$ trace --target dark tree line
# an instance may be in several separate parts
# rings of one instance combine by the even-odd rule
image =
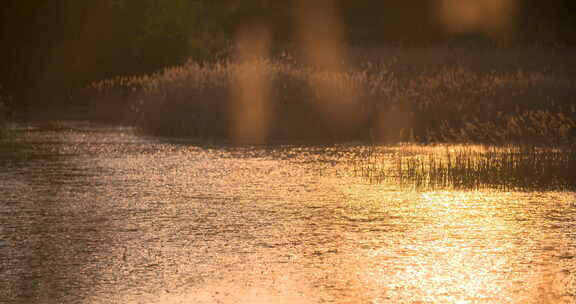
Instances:
[[[3,0],[0,9],[0,94],[14,106],[25,106],[43,103],[66,104],[76,90],[92,81],[114,76],[145,73],[182,62],[188,59],[205,60],[224,55],[239,25],[252,22],[264,22],[273,30],[276,47],[289,46],[293,38],[295,12],[291,1],[263,0],[95,0],[88,1],[68,0]],[[339,9],[348,40],[356,44],[377,44],[394,42],[414,44],[440,43],[451,38],[432,16],[434,0],[414,0],[392,1],[359,0],[354,1],[334,0]],[[572,45],[576,42],[576,0],[557,0],[553,1],[521,0],[518,17],[515,21],[517,40],[521,42]]]

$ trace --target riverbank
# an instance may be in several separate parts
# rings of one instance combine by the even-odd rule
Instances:
[[[238,62],[231,60],[208,64],[191,62],[150,75],[110,79],[93,84],[87,89],[93,115],[105,119],[117,119],[135,125],[145,133],[160,136],[197,138],[202,140],[234,142],[240,128],[254,123],[252,133],[259,134],[253,142],[249,136],[240,139],[240,143],[266,143],[284,141],[338,142],[355,140],[383,143],[405,142],[434,143],[530,144],[552,146],[572,145],[576,140],[576,84],[567,63],[570,58],[566,50],[539,49],[505,49],[443,48],[414,50],[389,48],[382,50],[365,50],[354,55],[344,70],[320,69],[305,65],[288,55],[272,59]]]

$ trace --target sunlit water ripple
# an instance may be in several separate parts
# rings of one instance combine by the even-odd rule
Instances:
[[[371,184],[351,174],[350,161],[364,156],[366,148],[357,145],[250,147],[203,147],[176,140],[161,140],[137,136],[131,129],[77,124],[70,130],[22,129],[0,145],[0,303],[470,303],[576,303],[576,194],[571,192],[415,191],[388,184]]]

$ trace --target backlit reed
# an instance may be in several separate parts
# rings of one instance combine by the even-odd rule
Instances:
[[[370,157],[358,162],[354,166],[354,173],[372,183],[389,183],[420,190],[455,189],[483,189],[514,190],[576,190],[576,151],[572,149],[555,149],[520,146],[497,147],[489,146],[440,146],[432,148],[412,147],[403,148],[403,152],[398,154],[380,153],[374,152]]]
[[[326,71],[305,65],[286,54],[258,62],[260,78],[268,78],[271,116],[275,118],[268,126],[269,141],[304,140],[329,141],[361,140],[386,143],[408,141],[427,143],[437,142],[471,142],[491,144],[507,144],[514,143],[559,146],[574,145],[576,135],[576,83],[558,59],[566,55],[548,54],[546,50],[511,50],[505,51],[487,50],[439,48],[418,50],[386,49],[356,52],[350,68],[338,71]],[[136,125],[144,132],[157,135],[188,137],[203,140],[228,140],[230,135],[232,92],[233,79],[242,73],[237,70],[247,67],[229,59],[213,63],[200,63],[190,62],[149,75],[109,79],[91,85],[88,90],[93,99],[93,114],[102,119],[122,119]],[[320,104],[326,91],[335,96],[347,96],[347,112],[354,124],[345,129],[324,114],[331,108]],[[320,81],[324,85],[321,91],[313,85]],[[542,58],[549,55],[557,55],[548,60]]]

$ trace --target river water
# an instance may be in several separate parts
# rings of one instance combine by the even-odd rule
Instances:
[[[576,303],[576,193],[567,192],[505,192],[492,190],[470,191],[414,191],[390,184],[372,184],[352,174],[351,160],[362,160],[367,148],[359,145],[245,147],[199,146],[184,141],[155,139],[136,134],[129,128],[73,123],[47,126],[16,128],[9,140],[0,141],[0,303],[393,303]]]

